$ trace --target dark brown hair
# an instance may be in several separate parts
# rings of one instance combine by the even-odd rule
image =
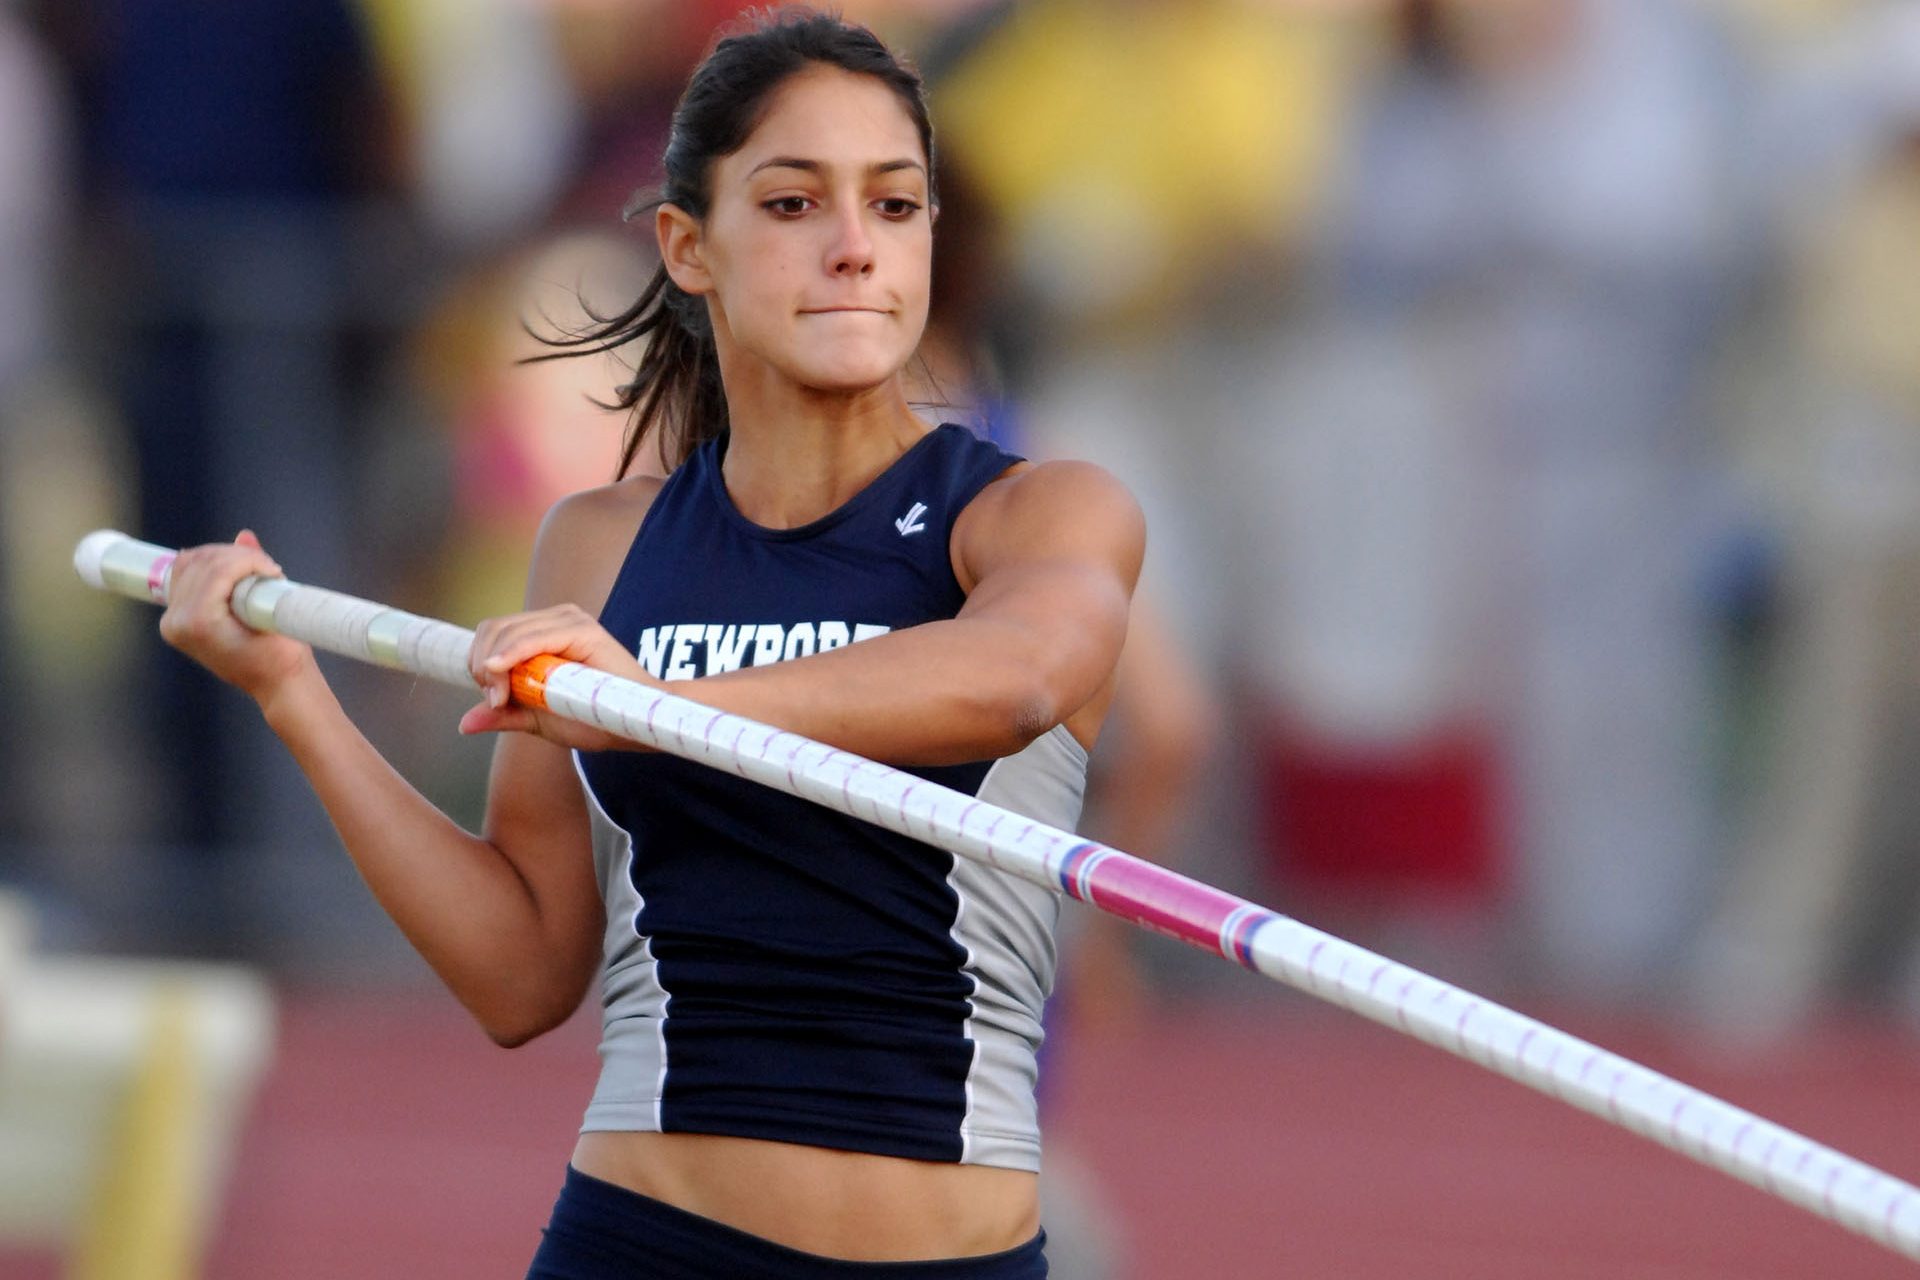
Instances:
[[[762,118],[769,96],[790,77],[817,63],[876,78],[895,91],[917,128],[931,173],[934,164],[932,128],[919,75],[866,28],[810,9],[792,6],[753,14],[719,41],[695,71],[675,110],[664,158],[665,180],[658,190],[639,193],[622,214],[628,222],[668,203],[704,222],[710,204],[712,163],[742,147]],[[728,416],[714,341],[704,301],[681,290],[661,265],[631,308],[612,316],[593,315],[593,323],[583,330],[540,340],[559,349],[527,358],[533,362],[608,351],[638,340],[647,344],[632,380],[617,388],[611,407],[631,413],[617,476],[626,475],[647,436],[660,432],[660,454],[669,465],[678,466],[700,445],[726,433]]]

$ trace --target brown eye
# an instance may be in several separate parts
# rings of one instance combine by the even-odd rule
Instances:
[[[905,220],[921,209],[921,204],[907,197],[891,197],[880,200],[876,204],[883,216],[896,220]]]
[[[778,216],[790,218],[799,216],[805,212],[810,202],[805,196],[786,196],[764,202],[762,206]]]

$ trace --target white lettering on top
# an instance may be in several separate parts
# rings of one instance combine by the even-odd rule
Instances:
[[[674,629],[672,625],[645,628],[641,633],[636,656],[641,665],[653,676],[659,678],[665,662],[665,650],[671,639]]]
[[[753,626],[727,625],[724,629],[713,626],[707,628],[708,635],[706,657],[703,673],[709,676],[739,669],[744,663],[747,648],[753,641],[755,630]],[[720,633],[717,642],[714,636],[716,630]]]
[[[788,628],[782,656],[784,661],[811,655],[816,651],[816,630],[813,623],[796,623]]]
[[[699,625],[683,625],[676,626],[663,678],[669,680],[687,680],[695,678],[696,674],[693,664],[693,647],[701,643],[703,630]]]
[[[681,623],[642,628],[635,648],[638,661],[653,677],[670,680],[686,680],[803,657],[887,634],[889,626],[830,620],[817,622],[743,624]]]

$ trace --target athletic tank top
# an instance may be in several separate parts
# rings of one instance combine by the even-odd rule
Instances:
[[[601,1075],[583,1129],[718,1133],[922,1159],[1037,1170],[1040,1153],[1034,1095],[1041,1010],[1054,978],[1057,899],[1044,890],[904,836],[668,754],[579,751],[606,914]],[[952,424],[933,429],[849,502],[816,522],[790,530],[755,526],[735,509],[720,472],[725,440],[703,446],[668,478],[647,511],[600,620],[655,675],[675,681],[796,658],[957,614],[964,600],[948,556],[953,521],[985,485],[1020,459]],[[1064,727],[1056,727],[1012,757],[910,772],[1068,830],[1079,820],[1087,755]]]

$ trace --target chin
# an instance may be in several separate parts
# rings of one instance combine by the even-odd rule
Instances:
[[[795,379],[803,385],[820,391],[834,393],[852,393],[872,389],[895,377],[906,364],[907,356],[875,352],[807,363],[794,370]]]

